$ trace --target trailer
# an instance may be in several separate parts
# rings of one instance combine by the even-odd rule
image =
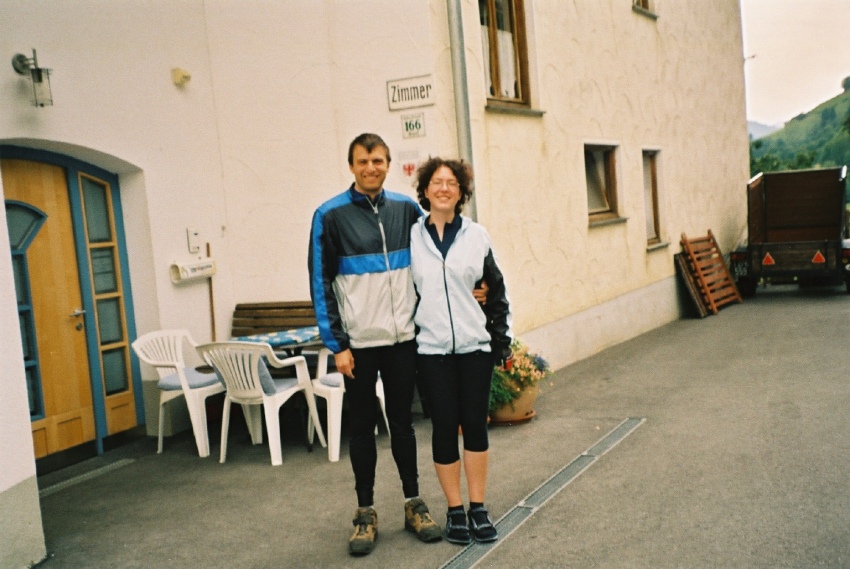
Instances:
[[[748,230],[747,245],[739,246],[730,256],[730,271],[742,296],[753,296],[759,284],[796,283],[802,285],[836,285],[844,283],[850,293],[850,273],[847,268],[850,257],[850,241],[845,240],[846,196],[846,166],[836,168],[760,173],[751,179],[747,184]]]

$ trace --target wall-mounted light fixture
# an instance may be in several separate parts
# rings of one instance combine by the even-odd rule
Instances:
[[[36,50],[32,49],[33,54],[31,59],[22,54],[15,54],[12,59],[12,65],[15,71],[21,75],[28,76],[32,84],[33,94],[33,105],[42,107],[47,106],[52,106],[53,104],[49,78],[50,70],[45,68],[40,68],[37,61]]]

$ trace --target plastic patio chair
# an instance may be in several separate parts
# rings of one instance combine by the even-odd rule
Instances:
[[[329,460],[336,463],[339,459],[341,432],[341,422],[343,402],[345,388],[342,374],[338,372],[327,373],[328,365],[328,358],[333,356],[332,352],[326,348],[322,348],[318,353],[317,370],[317,377],[312,382],[314,394],[325,399],[327,404],[327,436]],[[382,381],[379,374],[376,385],[376,397],[378,398],[387,430],[389,433],[389,424],[385,409],[385,399]],[[308,438],[312,444],[314,423],[311,418],[308,422]]]
[[[220,462],[225,463],[231,403],[241,403],[246,412],[246,419],[253,444],[262,444],[262,421],[257,406],[262,405],[266,421],[272,465],[277,466],[282,464],[279,412],[280,407],[296,393],[303,392],[309,408],[309,417],[316,421],[318,416],[308,369],[304,356],[295,356],[282,360],[277,357],[269,344],[252,342],[229,341],[211,343],[198,346],[197,350],[203,359],[217,370],[227,387],[223,411]],[[266,363],[277,368],[295,366],[296,378],[273,379],[267,369]],[[317,430],[322,447],[328,446],[320,425]]]
[[[193,348],[197,345],[186,330],[175,329],[149,332],[136,339],[131,345],[140,360],[156,369],[159,376],[158,386],[160,390],[158,436],[157,454],[163,452],[164,411],[166,403],[181,396],[185,398],[200,458],[210,454],[205,401],[207,397],[223,392],[225,388],[214,373],[202,373],[185,365],[183,351],[187,344]]]

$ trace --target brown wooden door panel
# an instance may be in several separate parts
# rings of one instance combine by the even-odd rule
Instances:
[[[26,253],[44,402],[45,418],[32,423],[33,437],[37,457],[74,446],[95,439],[94,419],[89,364],[83,318],[71,314],[82,306],[79,274],[77,266],[67,182],[64,169],[58,166],[22,160],[4,159],[0,165],[6,199],[15,200],[34,206],[46,214],[47,218]]]

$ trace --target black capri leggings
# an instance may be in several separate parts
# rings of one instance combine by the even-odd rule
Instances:
[[[417,355],[417,363],[421,386],[425,392],[433,425],[432,444],[433,461],[438,464],[452,464],[460,459],[458,447],[458,427],[462,427],[464,450],[481,453],[489,448],[487,421],[490,388],[493,369],[493,358],[491,353],[478,351],[466,354]]]

